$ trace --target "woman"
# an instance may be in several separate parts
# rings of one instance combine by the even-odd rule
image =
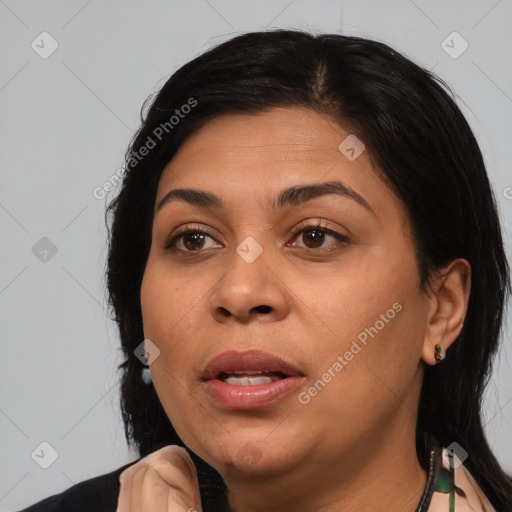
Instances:
[[[84,482],[25,510],[210,511],[419,511],[512,510],[512,479],[501,469],[484,436],[480,404],[500,337],[502,317],[510,284],[497,210],[479,147],[467,123],[440,79],[383,44],[354,37],[277,30],[240,35],[206,52],[177,71],[155,97],[126,156],[126,173],[121,190],[108,209],[112,221],[108,266],[108,288],[123,347],[122,409],[127,439],[138,449],[141,458],[113,473]],[[140,361],[149,362],[150,376]]]

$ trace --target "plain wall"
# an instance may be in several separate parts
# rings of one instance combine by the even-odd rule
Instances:
[[[503,1],[349,0],[340,1],[264,0],[253,2],[236,0],[124,1],[71,1],[25,2],[7,0],[0,3],[0,22],[2,65],[0,71],[1,139],[0,223],[2,230],[0,281],[2,353],[0,360],[0,511],[13,511],[61,491],[79,481],[113,470],[137,457],[126,446],[118,404],[118,365],[121,361],[117,331],[106,313],[103,275],[106,252],[105,201],[94,198],[93,190],[103,185],[122,164],[126,146],[138,126],[141,104],[173,71],[212,45],[240,33],[268,28],[299,28],[367,37],[385,42],[426,68],[435,70],[459,95],[458,102],[480,142],[501,210],[509,254],[511,241],[512,181],[509,137],[512,133],[512,71],[510,66],[512,3]],[[487,393],[486,426],[492,448],[507,471],[512,472],[512,414],[511,343],[508,331]],[[59,458],[47,469],[42,469],[30,455],[45,441],[57,451]],[[456,30],[470,46],[459,56],[453,59],[441,45]],[[55,43],[41,32],[48,32],[59,46],[49,57],[41,58]],[[451,52],[462,50],[463,41],[455,38]],[[43,446],[44,458],[52,452]]]

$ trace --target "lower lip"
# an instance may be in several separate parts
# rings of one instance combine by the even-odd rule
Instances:
[[[300,384],[304,378],[303,376],[292,376],[266,384],[241,386],[230,385],[218,379],[212,379],[208,380],[204,383],[209,394],[218,404],[226,408],[240,410],[247,410],[256,409],[271,405],[288,394]]]

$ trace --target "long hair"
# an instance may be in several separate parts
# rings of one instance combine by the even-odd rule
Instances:
[[[442,80],[384,44],[367,39],[330,34],[315,35],[297,30],[275,30],[242,34],[216,46],[179,68],[144,106],[141,125],[126,153],[125,174],[120,191],[107,207],[106,220],[109,231],[107,282],[110,306],[119,329],[125,361],[121,365],[121,407],[127,441],[144,456],[164,444],[183,444],[165,413],[153,386],[146,386],[141,378],[141,365],[133,351],[143,340],[140,287],[151,244],[152,217],[158,182],[163,169],[187,137],[216,116],[228,113],[262,113],[273,107],[306,107],[327,115],[361,139],[384,180],[403,203],[411,223],[422,289],[437,268],[458,257],[467,259],[472,267],[471,293],[463,329],[442,364],[425,367],[417,424],[417,452],[422,461],[424,435],[431,434],[444,446],[457,442],[470,454],[465,463],[497,511],[512,508],[512,479],[504,473],[488,445],[482,425],[482,397],[500,341],[503,314],[511,288],[496,203],[480,150],[469,125],[453,99],[453,92]]]

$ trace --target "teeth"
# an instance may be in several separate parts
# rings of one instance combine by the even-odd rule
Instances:
[[[230,385],[239,386],[260,385],[270,383],[287,377],[280,372],[270,371],[235,371],[229,374],[223,373],[216,378]]]
[[[266,376],[251,377],[247,375],[251,375],[261,374],[261,372],[246,372],[246,375],[240,376],[231,376],[227,377],[222,381],[230,385],[241,386],[258,385],[270,383],[279,379]]]

